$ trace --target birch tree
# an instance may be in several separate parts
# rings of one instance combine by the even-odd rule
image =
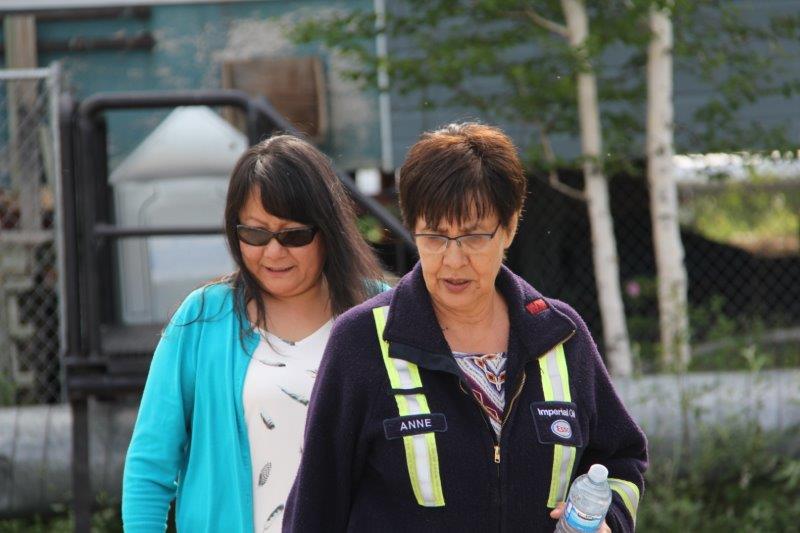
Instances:
[[[665,361],[669,366],[685,368],[689,361],[690,353],[687,290],[687,278],[678,215],[678,195],[674,176],[673,91],[673,62],[672,58],[673,38],[672,24],[668,8],[652,6],[649,16],[651,38],[648,48],[647,73],[647,120],[646,133],[647,171],[649,186],[654,250],[656,260],[661,348]]]
[[[708,88],[706,98],[681,126],[679,140],[695,151],[787,148],[788,127],[766,125],[739,116],[746,106],[763,97],[791,96],[800,92],[800,79],[790,69],[791,47],[784,51],[783,43],[795,44],[800,36],[800,17],[776,17],[759,26],[737,13],[740,3],[709,0],[542,0],[392,0],[382,30],[401,51],[380,58],[371,44],[377,34],[375,12],[363,9],[316,12],[294,24],[290,33],[297,43],[320,43],[354,59],[359,67],[348,73],[369,89],[379,89],[381,69],[387,69],[393,94],[418,95],[420,111],[438,106],[471,111],[490,121],[523,125],[528,138],[515,137],[527,146],[525,154],[528,167],[545,171],[550,187],[586,204],[591,226],[594,271],[603,326],[605,351],[611,371],[626,376],[633,368],[620,287],[618,260],[608,196],[608,176],[616,170],[637,171],[636,163],[647,155],[652,197],[654,247],[658,260],[662,348],[684,365],[688,358],[686,283],[676,212],[677,197],[667,161],[673,152],[671,90],[652,75],[653,116],[642,113],[648,92],[646,65],[650,50],[662,41],[650,39],[650,22],[660,20],[653,7],[673,6],[676,58],[682,59],[681,70],[698,78]],[[584,180],[579,188],[560,180],[561,170],[581,168]],[[573,155],[552,139],[579,136],[582,153]],[[604,54],[616,56],[614,69],[603,63]],[[664,62],[654,60],[652,67],[664,72]]]
[[[568,39],[579,61],[577,76],[577,99],[581,142],[583,159],[584,187],[591,229],[593,262],[604,334],[604,342],[610,371],[617,376],[629,376],[634,370],[620,286],[617,249],[609,201],[608,182],[602,168],[602,137],[600,121],[600,112],[597,95],[597,80],[585,50],[588,33],[588,19],[584,3],[580,0],[562,0]]]

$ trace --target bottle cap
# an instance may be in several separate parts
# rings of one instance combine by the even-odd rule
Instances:
[[[590,467],[588,474],[589,479],[594,483],[598,484],[603,483],[607,479],[608,475],[608,471],[606,467],[601,464],[595,464]]]

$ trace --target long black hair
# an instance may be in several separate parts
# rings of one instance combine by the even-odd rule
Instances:
[[[252,194],[258,194],[265,210],[273,216],[317,227],[325,250],[323,273],[328,282],[331,312],[336,316],[374,295],[383,273],[374,254],[357,229],[354,207],[350,198],[334,172],[329,159],[311,144],[300,138],[289,135],[276,135],[253,146],[240,157],[232,173],[228,190],[224,217],[225,231],[229,249],[238,269],[229,279],[234,291],[234,304],[243,324],[247,324],[247,306],[252,300],[256,310],[256,326],[266,328],[266,307],[263,296],[266,290],[244,265],[236,230],[241,210]]]

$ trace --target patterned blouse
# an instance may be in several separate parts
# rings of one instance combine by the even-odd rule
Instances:
[[[471,391],[478,402],[482,407],[499,441],[505,404],[506,354],[505,352],[483,354],[454,352],[453,355],[461,370]]]

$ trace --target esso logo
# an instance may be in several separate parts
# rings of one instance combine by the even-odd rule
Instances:
[[[567,421],[562,419],[558,419],[551,424],[551,431],[557,436],[563,439],[569,439],[572,435],[572,431],[570,423]]]

